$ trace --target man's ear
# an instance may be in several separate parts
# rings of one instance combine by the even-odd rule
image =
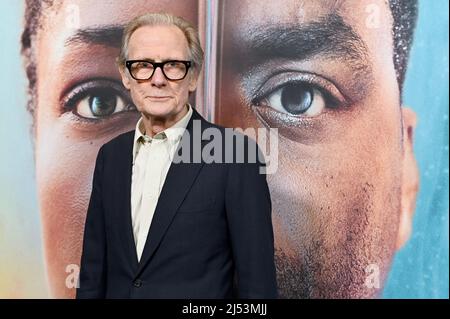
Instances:
[[[417,120],[415,112],[409,108],[405,107],[402,107],[403,135],[403,148],[402,171],[402,176],[401,207],[398,232],[396,246],[397,250],[403,247],[411,235],[413,218],[416,203],[416,199],[419,187],[419,173],[413,150],[414,135],[414,131],[416,127]]]
[[[121,75],[122,82],[124,86],[127,90],[130,90],[130,79],[128,75],[128,71],[122,66],[119,66],[119,71]]]

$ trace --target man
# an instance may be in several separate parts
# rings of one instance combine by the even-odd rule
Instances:
[[[416,1],[403,0],[375,1],[314,1],[294,0],[254,2],[220,1],[224,28],[217,34],[222,35],[221,67],[208,73],[209,78],[217,77],[215,83],[220,83],[214,120],[227,126],[256,127],[264,126],[278,127],[281,134],[278,172],[267,179],[272,194],[278,281],[281,297],[370,297],[379,295],[394,252],[407,240],[411,222],[417,183],[412,148],[414,116],[411,110],[400,106],[401,89],[405,75],[416,15]],[[196,1],[133,1],[49,1],[27,0],[26,27],[22,39],[30,91],[29,109],[33,117],[36,158],[36,171],[48,276],[53,297],[71,297],[74,290],[66,287],[67,266],[79,263],[82,235],[95,157],[101,145],[117,135],[133,128],[138,117],[127,93],[119,83],[120,76],[114,67],[122,24],[137,13],[157,9],[181,15],[195,23],[201,10]],[[264,74],[251,72],[257,69],[276,73],[279,61],[300,62],[291,55],[285,56],[278,50],[276,55],[262,57],[254,64],[258,56],[256,47],[237,55],[241,37],[249,37],[258,27],[290,24],[299,30],[308,22],[316,21],[333,12],[338,13],[346,24],[351,26],[370,48],[366,58],[377,71],[370,84],[361,87],[349,69],[353,51],[340,50],[331,64],[330,58],[301,59],[303,71],[300,78],[280,73],[288,79],[274,79],[267,84],[278,84],[254,98],[247,93],[258,93],[257,84],[265,79]],[[336,91],[326,78],[331,71],[339,76],[339,84],[347,91],[358,91],[361,99],[350,108],[332,108],[327,104],[326,112],[312,120],[266,111],[266,119],[257,120],[256,110],[249,100],[281,109],[280,86],[293,81],[286,92],[305,92],[304,101],[314,92],[316,102],[323,101],[322,94]],[[379,265],[381,286],[368,288],[364,280],[372,273],[365,270],[370,265]],[[81,17],[80,26],[74,28],[65,23],[71,5],[77,5]],[[316,43],[315,39],[339,39],[339,30],[328,27],[324,36],[312,38],[308,43]],[[388,147],[400,146],[399,138],[403,138],[404,147],[386,161]],[[328,91],[304,90],[305,81],[310,86],[314,80]],[[392,170],[397,177],[405,167],[400,195],[398,179],[386,179]],[[94,106],[99,100],[106,111],[100,112]],[[366,181],[378,186],[373,191],[365,185]],[[318,110],[323,110],[324,103],[314,103]],[[325,77],[312,76],[322,70]],[[106,99],[113,94],[116,99]]]
[[[409,237],[418,186],[418,173],[413,152],[413,133],[416,121],[413,111],[401,105],[401,91],[416,14],[416,1],[285,1],[283,6],[278,1],[266,2],[231,0],[222,4],[222,63],[218,71],[217,106],[215,119],[220,124],[233,127],[276,127],[280,132],[278,172],[268,177],[273,203],[277,271],[280,297],[291,298],[366,298],[379,297],[394,254]]]
[[[188,103],[189,94],[195,90],[203,59],[203,54],[197,33],[189,23],[181,18],[167,14],[146,14],[132,20],[125,29],[121,52],[118,62],[123,83],[141,115],[135,130],[121,135],[101,147],[96,163],[92,192],[87,214],[81,263],[79,298],[231,298],[235,289],[239,298],[275,298],[276,289],[270,195],[264,174],[260,174],[259,165],[246,158],[244,163],[211,162],[205,156],[198,162],[193,161],[205,145],[201,139],[205,129],[196,132],[196,124],[225,132],[205,121]],[[180,142],[183,161],[170,163]],[[249,149],[249,139],[241,137]],[[229,145],[225,145],[224,152],[230,151]]]

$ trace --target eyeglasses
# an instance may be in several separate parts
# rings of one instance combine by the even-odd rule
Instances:
[[[191,66],[191,61],[187,61],[171,60],[163,62],[153,62],[146,60],[127,60],[125,64],[131,75],[135,80],[149,80],[153,75],[156,69],[159,67],[166,78],[173,81],[181,80],[185,78],[189,69]]]

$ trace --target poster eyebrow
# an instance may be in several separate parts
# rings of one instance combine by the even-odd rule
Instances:
[[[66,46],[83,43],[96,44],[118,48],[120,48],[121,44],[124,27],[123,25],[107,25],[105,26],[87,28],[78,30],[64,42]]]

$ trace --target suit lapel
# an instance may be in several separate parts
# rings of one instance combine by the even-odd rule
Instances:
[[[120,222],[119,226],[121,229],[122,239],[122,243],[124,246],[126,257],[131,263],[132,270],[134,271],[138,268],[138,260],[134,238],[132,225],[131,202],[131,193],[132,171],[132,167],[133,155],[132,155],[134,139],[134,131],[132,131],[126,141],[126,146],[124,150],[125,160],[125,169],[121,179],[124,186],[125,184],[125,199],[122,207],[119,207],[119,218]]]
[[[156,250],[174,217],[178,209],[195,180],[204,163],[193,163],[191,159],[191,163],[172,163],[167,174],[155,211],[141,258],[136,276],[139,276],[142,271],[148,263]],[[193,133],[193,120],[202,120],[199,114],[193,109],[193,113],[187,126],[186,131],[180,142],[177,150],[185,150],[189,147],[189,154],[192,160],[192,153],[193,138],[196,138]]]

